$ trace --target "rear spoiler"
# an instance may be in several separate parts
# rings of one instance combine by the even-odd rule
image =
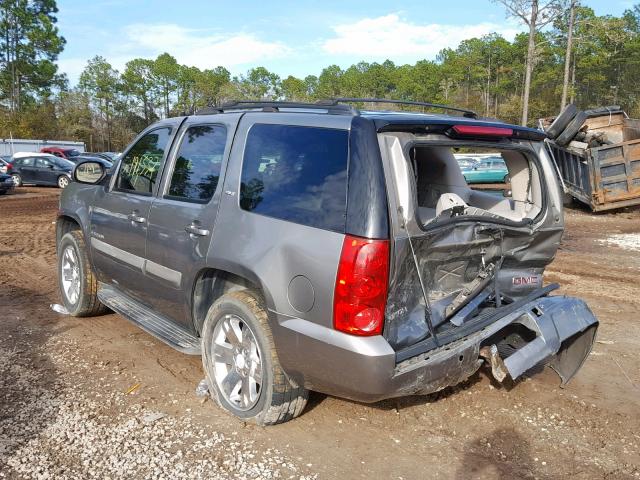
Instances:
[[[433,133],[446,135],[451,138],[486,140],[515,139],[521,140],[544,141],[548,135],[542,130],[494,122],[456,122],[444,123],[436,121],[431,122],[427,121],[418,123],[414,120],[380,120],[375,120],[376,129],[378,133],[389,132],[404,132],[418,134],[426,134]]]

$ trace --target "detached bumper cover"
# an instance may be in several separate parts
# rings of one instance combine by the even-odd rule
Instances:
[[[536,338],[515,352],[503,361],[512,379],[518,377],[535,365],[549,359],[549,365],[559,374],[563,385],[570,381],[580,368],[590,353],[595,337],[598,321],[585,302],[579,299],[570,297],[547,297],[539,300],[535,311],[521,317],[516,323],[520,323],[536,333]]]
[[[294,380],[310,389],[363,402],[373,402],[388,398],[416,394],[428,394],[459,383],[473,374],[484,363],[479,354],[481,347],[490,344],[489,340],[500,336],[500,331],[517,322],[535,333],[535,338],[503,360],[510,377],[515,379],[536,365],[547,364],[558,373],[564,386],[577,372],[587,357],[594,342],[598,321],[583,300],[570,297],[554,296],[539,298],[524,305],[483,328],[460,339],[398,363],[394,351],[383,337],[355,337],[302,320],[275,314],[274,338],[281,362],[285,370]]]

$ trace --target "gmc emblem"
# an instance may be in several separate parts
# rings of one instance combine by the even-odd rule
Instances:
[[[531,275],[533,276],[523,277],[513,277],[512,280],[512,285],[516,286],[537,285],[539,281],[539,277],[535,275]]]

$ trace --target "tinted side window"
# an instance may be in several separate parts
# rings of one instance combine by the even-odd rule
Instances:
[[[245,210],[319,228],[340,232],[344,232],[346,207],[348,148],[348,131],[324,128],[260,124],[255,124],[249,131],[245,148],[241,180],[240,205]]]
[[[227,135],[226,127],[217,125],[192,126],[186,131],[178,152],[169,188],[168,196],[186,200],[208,202],[212,197],[218,184]]]
[[[166,148],[171,135],[171,127],[167,127],[154,130],[143,136],[127,153],[122,159],[118,177],[114,188],[122,190],[132,191],[137,193],[148,194],[152,193],[153,187],[160,169]]]
[[[39,168],[46,168],[51,165],[55,165],[48,159],[43,158],[40,158],[36,159],[36,164],[35,166]]]
[[[34,158],[32,157],[28,158],[24,158],[17,161],[19,166],[34,166]]]

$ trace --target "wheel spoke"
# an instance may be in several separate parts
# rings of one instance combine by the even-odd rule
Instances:
[[[71,257],[70,249],[68,248],[67,248],[64,253],[64,259],[67,264],[72,268],[74,263]]]
[[[231,369],[224,378],[221,383],[221,386],[225,393],[231,398],[232,394],[240,389],[241,381],[242,380],[239,374],[235,370]]]
[[[251,368],[249,376],[258,384],[261,385],[262,383],[262,370],[261,363],[259,362],[252,362]]]
[[[245,408],[251,405],[253,399],[252,398],[250,388],[250,383],[249,378],[250,377],[246,376],[242,378],[241,395],[242,393],[242,403]]]
[[[241,346],[241,340],[242,334],[240,330],[239,325],[234,325],[232,320],[225,319],[222,327],[226,337],[230,344],[237,347]]]
[[[216,343],[214,350],[215,361],[224,363],[227,365],[233,365],[234,361],[233,354],[233,348],[227,344],[220,344]]]

